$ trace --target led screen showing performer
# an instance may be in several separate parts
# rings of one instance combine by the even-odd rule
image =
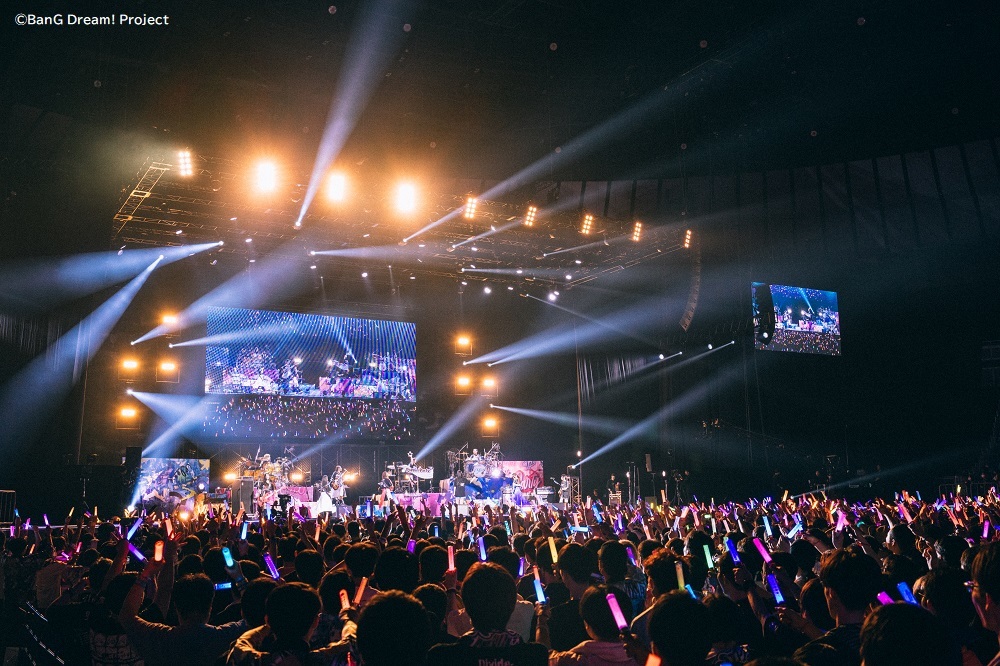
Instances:
[[[797,352],[837,356],[841,355],[841,335],[837,292],[754,282],[752,286],[752,298],[756,348],[760,350]]]
[[[310,439],[338,434],[346,438],[385,437],[396,442],[408,438],[416,400],[416,360],[415,323],[232,308],[212,308],[208,314],[205,387],[206,395],[219,395],[219,402],[209,401],[203,422],[203,434],[216,438],[279,438]]]
[[[170,512],[179,507],[190,508],[197,495],[206,492],[209,486],[209,473],[210,461],[205,459],[151,458],[141,458],[137,496],[140,504],[149,510],[158,509]]]
[[[416,368],[415,325],[411,323],[320,315],[227,308],[212,308],[207,319],[207,336],[222,341],[206,347],[206,393],[273,395],[300,397],[367,398],[416,401]]]

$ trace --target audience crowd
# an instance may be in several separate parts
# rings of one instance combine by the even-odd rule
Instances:
[[[213,512],[187,520],[154,514],[102,520],[88,514],[55,529],[18,518],[2,535],[2,591],[6,644],[40,642],[64,663],[103,666],[174,664],[253,666],[441,664],[463,666],[588,665],[922,666],[1000,666],[1000,544],[991,528],[1000,518],[1000,504],[992,490],[988,497],[941,497],[930,503],[904,493],[895,500],[853,504],[819,495],[742,503],[604,507],[596,503],[567,510],[475,508],[465,517],[452,505],[433,517],[399,508],[386,519],[358,520],[357,509],[314,519],[296,514],[263,521]]]

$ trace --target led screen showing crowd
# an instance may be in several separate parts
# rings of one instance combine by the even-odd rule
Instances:
[[[839,356],[841,352],[841,336],[837,292],[754,282],[752,286],[752,298],[755,329],[755,347],[760,350],[795,352]]]
[[[232,438],[265,437],[312,438],[341,433],[368,436],[390,435],[394,440],[406,437],[416,402],[416,354],[414,323],[309,314],[230,308],[212,308],[207,321],[205,394],[220,394],[219,402],[209,401],[203,429],[208,436]]]

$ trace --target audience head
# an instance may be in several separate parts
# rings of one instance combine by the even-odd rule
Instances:
[[[862,628],[860,652],[863,666],[960,666],[962,662],[961,651],[953,640],[945,624],[924,609],[912,604],[896,603],[879,607],[867,617]]]
[[[294,562],[294,568],[299,580],[313,588],[318,587],[325,570],[325,561],[321,553],[314,550],[302,550],[295,555]]]
[[[242,595],[240,605],[243,618],[250,629],[264,625],[266,620],[266,600],[268,596],[278,586],[278,582],[268,577],[260,577],[249,582]]]
[[[358,620],[357,631],[357,644],[364,666],[377,666],[392,664],[422,663],[429,647],[430,627],[427,614],[418,600],[414,596],[397,591],[379,593],[364,607]]]
[[[828,553],[824,558],[820,574],[831,616],[835,619],[844,614],[862,612],[873,602],[882,584],[881,572],[876,561],[864,553],[849,549],[844,549]]]
[[[318,593],[306,583],[291,582],[277,587],[267,597],[265,606],[267,623],[277,640],[284,642],[302,640],[308,641],[318,624],[322,604]]]
[[[595,640],[609,642],[618,640],[621,632],[611,611],[607,596],[613,593],[623,613],[628,621],[631,614],[631,603],[626,595],[620,590],[603,585],[589,587],[582,597],[580,603],[580,614],[585,624],[588,634]]]
[[[204,623],[208,620],[211,610],[214,597],[214,583],[206,574],[194,574],[181,577],[174,582],[172,597],[178,616],[182,623]]]
[[[980,548],[972,563],[972,600],[985,628],[995,633],[1000,633],[1000,542],[993,542]]]
[[[660,656],[665,666],[703,666],[711,644],[708,609],[704,605],[690,597],[686,592],[675,590],[664,595],[651,614],[648,627],[648,631],[655,653]]]
[[[475,630],[485,633],[502,630],[506,627],[517,601],[516,587],[514,580],[507,571],[497,564],[486,562],[481,562],[474,565],[463,580],[462,589],[462,600],[469,618]]]

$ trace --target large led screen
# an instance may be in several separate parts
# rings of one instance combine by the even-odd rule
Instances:
[[[384,436],[398,440],[407,437],[416,399],[416,352],[414,323],[335,316],[229,308],[212,308],[207,320],[205,391],[209,399],[204,425],[205,435],[232,438],[313,438],[342,433],[345,437]]]
[[[837,292],[755,282],[752,286],[752,298],[756,348],[760,350],[806,353],[837,356],[841,354],[841,336]]]

